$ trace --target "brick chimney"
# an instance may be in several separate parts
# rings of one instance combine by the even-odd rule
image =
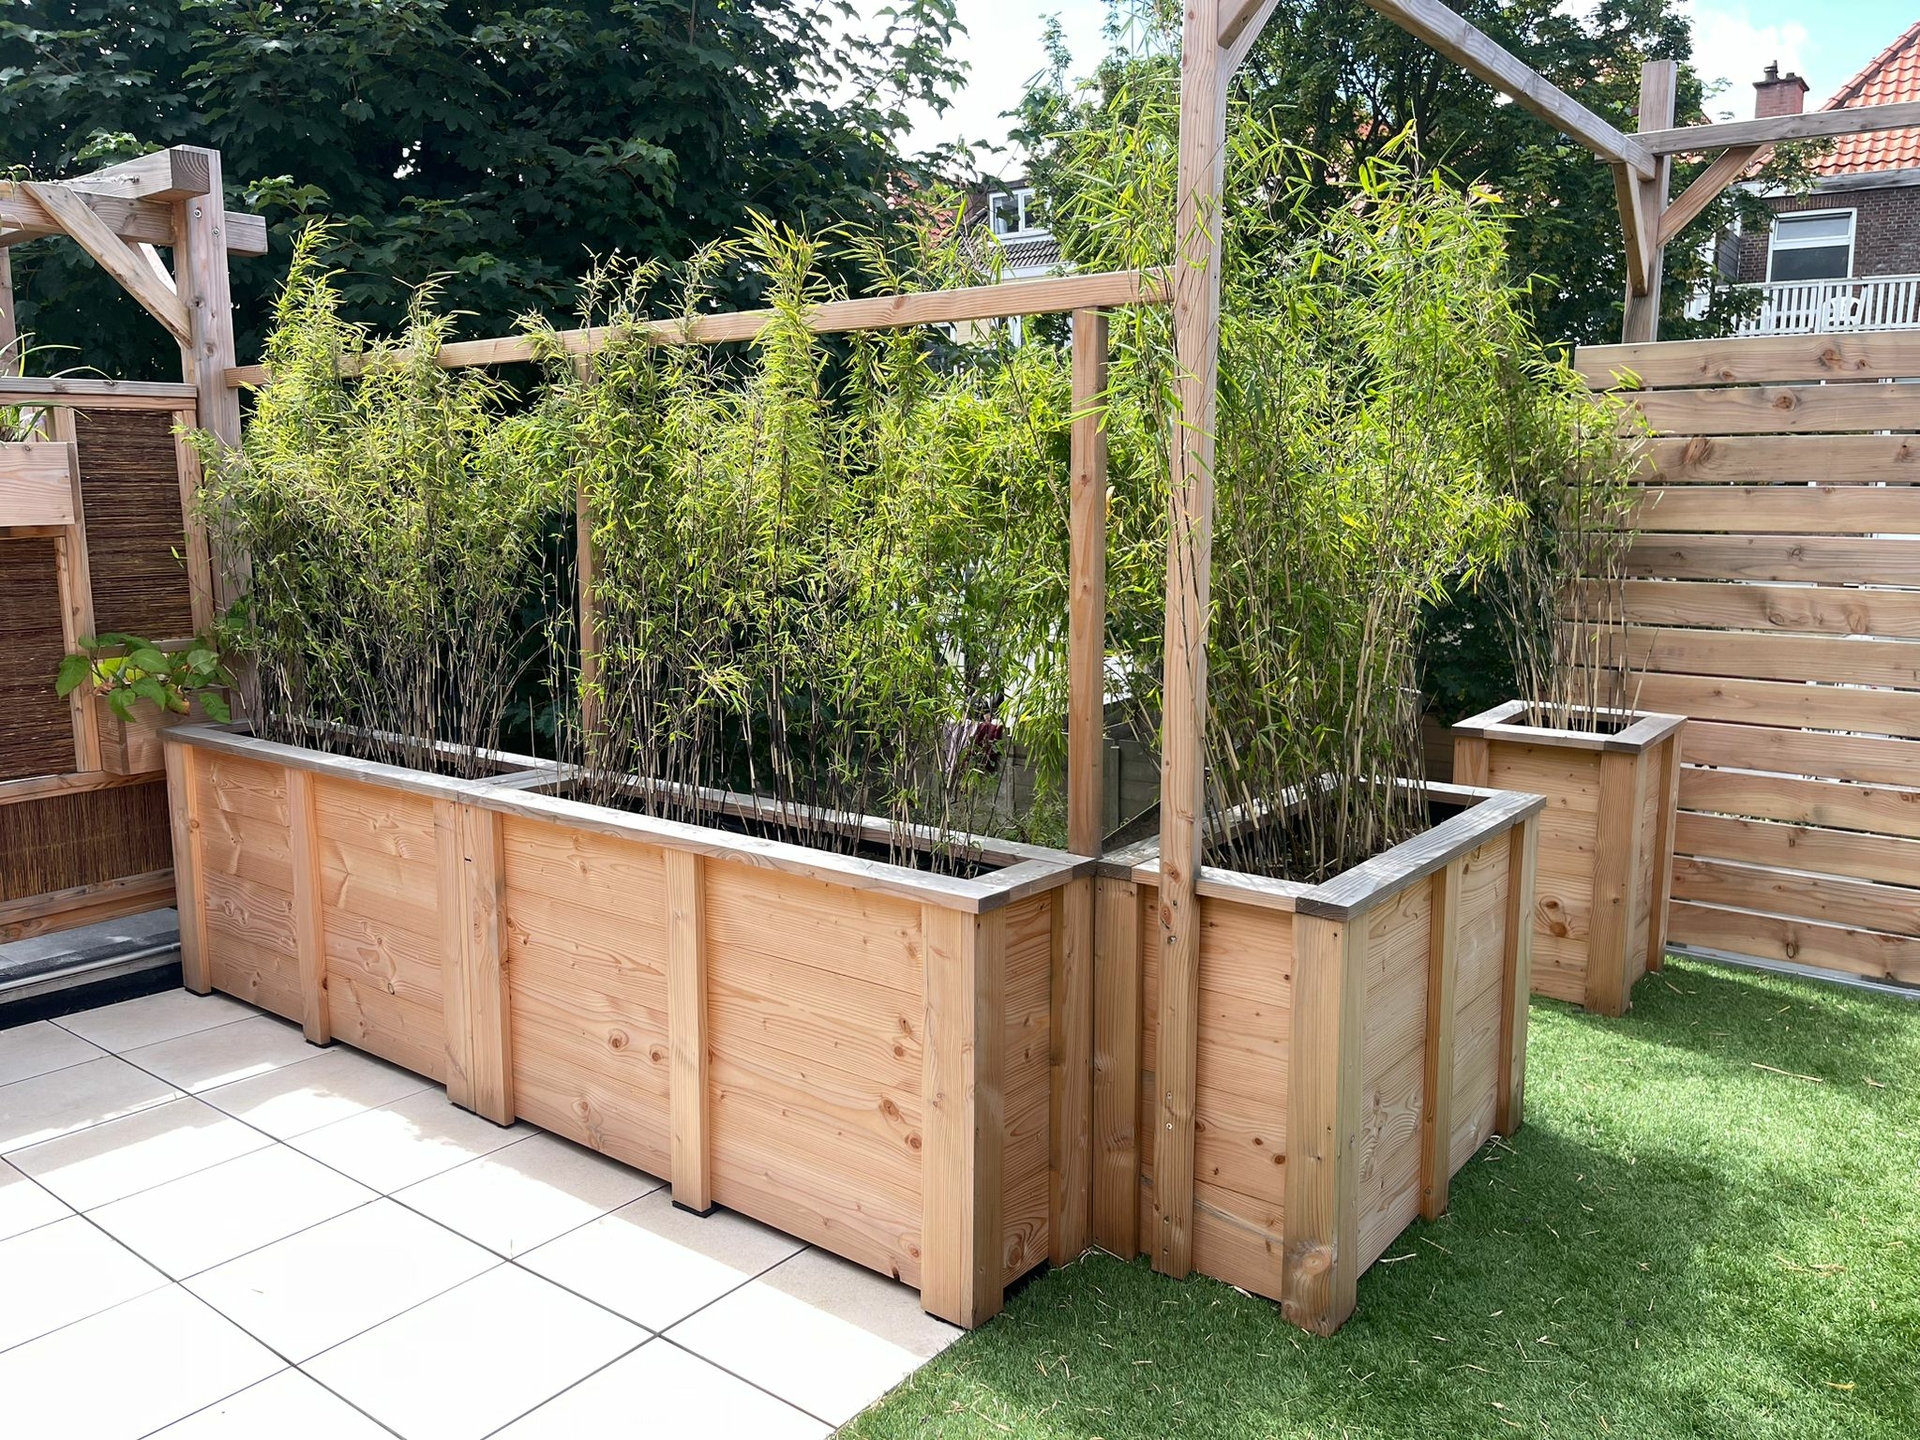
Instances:
[[[1755,119],[1761,119],[1803,113],[1808,84],[1798,74],[1790,73],[1782,78],[1777,62],[1767,65],[1764,80],[1755,83]]]

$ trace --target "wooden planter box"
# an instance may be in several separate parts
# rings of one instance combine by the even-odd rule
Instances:
[[[1201,937],[1198,1009],[1179,1045],[1195,1056],[1193,1184],[1188,1202],[1193,1268],[1280,1303],[1288,1320],[1325,1335],[1353,1312],[1357,1278],[1416,1216],[1444,1212],[1451,1178],[1492,1134],[1509,1134],[1521,1124],[1527,1019],[1529,926],[1540,797],[1431,785],[1436,801],[1465,807],[1423,835],[1316,887],[1203,867],[1197,886]],[[1153,1072],[1161,1052],[1157,841],[1103,861],[1096,899],[1094,1229],[1097,1242],[1123,1256],[1151,1250],[1168,1217],[1155,1190],[1155,1152],[1165,1088]]]
[[[0,441],[0,527],[70,527],[76,523],[75,480],[77,472],[76,451],[72,441]]]
[[[1600,1015],[1619,1016],[1629,1009],[1634,982],[1662,965],[1670,890],[1683,716],[1614,711],[1614,733],[1552,729],[1528,723],[1531,703],[1516,700],[1454,725],[1456,781],[1545,795],[1533,931],[1533,993],[1583,1006]]]
[[[196,702],[189,716],[166,713],[146,699],[135,704],[131,718],[124,719],[98,694],[90,697],[100,741],[101,768],[110,774],[129,776],[160,773],[165,765],[160,731],[173,725],[184,723],[205,723],[207,717]]]
[[[990,873],[962,880],[540,794],[553,768],[467,782],[270,743],[209,726],[177,726],[165,732],[187,987],[229,992],[302,1023],[310,1041],[342,1040],[446,1084],[450,1099],[504,1125],[519,1117],[671,1181],[676,1203],[700,1213],[719,1203],[918,1287],[928,1311],[967,1326],[997,1313],[1005,1285],[1050,1256],[1067,1259],[1086,1243],[1092,860],[989,842]]]

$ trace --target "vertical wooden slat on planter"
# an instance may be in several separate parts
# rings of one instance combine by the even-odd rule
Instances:
[[[286,771],[293,910],[293,936],[297,956],[303,1032],[310,1042],[321,1046],[331,1041],[331,1022],[327,988],[327,961],[324,939],[323,896],[319,840],[314,801],[314,775],[306,770],[290,766]]]
[[[1540,820],[1532,816],[1511,831],[1508,874],[1509,882],[1503,953],[1501,1016],[1494,1130],[1503,1136],[1512,1135],[1523,1122],[1525,1062],[1531,988],[1531,954]]]
[[[1094,878],[1076,878],[1049,899],[1056,908],[1050,1006],[1050,1162],[1049,1259],[1060,1266],[1078,1257],[1091,1244],[1093,1005],[1095,966]]]
[[[507,985],[504,922],[504,863],[500,818],[495,812],[452,801],[435,801],[443,934],[443,993],[448,1063],[448,1099],[501,1125],[512,1124],[514,1117],[511,1075],[510,999]]]
[[[208,961],[206,904],[202,889],[199,823],[196,815],[198,776],[196,754],[192,748],[174,743],[163,746],[168,785],[183,982],[186,989],[203,996],[212,990]]]
[[[1659,810],[1653,845],[1652,890],[1646,963],[1648,971],[1663,969],[1669,907],[1671,897],[1681,758],[1681,737],[1684,731],[1674,731],[1659,748],[1658,771],[1649,780],[1658,786],[1663,799]]]
[[[1646,779],[1645,755],[1606,750],[1600,757],[1592,912],[1590,916],[1585,1008],[1600,1015],[1619,1016],[1627,1009],[1633,976],[1627,956],[1627,939],[1632,920],[1635,882],[1639,872],[1638,824]]]
[[[1005,923],[1002,909],[979,916],[930,904],[922,907],[925,1003],[922,1176],[922,1306],[932,1314],[970,1328],[997,1314],[1003,1302],[1001,1239],[1001,1161],[1004,1139],[1003,1116]]]
[[[1093,1153],[1091,1221],[1095,1244],[1128,1260],[1140,1253],[1139,1217],[1140,1169],[1138,1138],[1141,1064],[1141,966],[1138,897],[1132,881],[1102,878],[1095,881],[1096,953],[1099,957],[1093,1041]]]
[[[667,848],[664,853],[667,930],[666,947],[670,1065],[670,1161],[673,1205],[703,1216],[713,1208],[709,1111],[706,956],[704,941],[704,863],[699,855]]]
[[[1491,786],[1491,741],[1476,737],[1458,737],[1455,742],[1453,784],[1485,788]]]
[[[1359,1263],[1358,1190],[1364,927],[1351,921],[1301,914],[1295,915],[1284,1220],[1286,1245],[1283,1311],[1290,1322],[1324,1335],[1332,1333],[1354,1311]]]
[[[1432,1220],[1447,1210],[1451,1175],[1452,1105],[1454,1091],[1455,1024],[1458,941],[1461,919],[1462,882],[1465,856],[1453,860],[1431,878],[1431,917],[1428,948],[1420,1173],[1422,1217]]]

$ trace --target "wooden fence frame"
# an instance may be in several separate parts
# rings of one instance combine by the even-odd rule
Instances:
[[[73,409],[164,411],[181,427],[205,429],[232,447],[241,440],[238,395],[225,381],[235,350],[227,256],[266,254],[266,223],[258,216],[224,210],[222,158],[216,150],[181,145],[66,180],[0,182],[0,405],[42,409],[51,440],[73,446]],[[23,376],[7,247],[57,233],[73,240],[169,331],[180,346],[182,382]],[[132,913],[161,904],[172,888],[171,873],[158,871],[0,903],[0,939],[41,933]],[[71,650],[93,630],[93,603],[87,557],[84,489],[77,466],[72,470],[70,512],[51,526],[0,499],[0,531],[16,539],[44,533],[56,542],[64,640]],[[116,787],[138,780],[105,769],[98,708],[82,690],[73,696],[76,752],[73,771],[0,782],[0,805]],[[191,500],[199,479],[197,456],[182,443],[176,447],[190,606],[195,629],[209,626],[216,612],[215,574],[206,538],[192,516]],[[159,253],[162,246],[174,252],[171,269]]]
[[[1675,947],[1920,985],[1920,808],[1920,538],[1920,384],[1920,334],[1884,332],[1582,348],[1575,361],[1591,386],[1625,392],[1651,426],[1624,599],[1628,657],[1646,671],[1636,680],[1642,705],[1685,713],[1669,932]]]

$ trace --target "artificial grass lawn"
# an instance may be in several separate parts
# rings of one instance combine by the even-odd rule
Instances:
[[[1004,1316],[960,1341],[842,1433],[854,1437],[1286,1437],[1290,1440],[1547,1436],[1910,1439],[1920,1435],[1920,1004],[1677,960],[1639,985],[1629,1017],[1605,1021],[1537,1000],[1531,1016],[1526,1125],[1511,1142],[1494,1142],[1455,1179],[1449,1217],[1413,1226],[1360,1281],[1358,1312],[1333,1339],[1318,1340],[1283,1323],[1274,1305],[1205,1278],[1176,1282],[1101,1254],[1045,1275],[1011,1296]]]

